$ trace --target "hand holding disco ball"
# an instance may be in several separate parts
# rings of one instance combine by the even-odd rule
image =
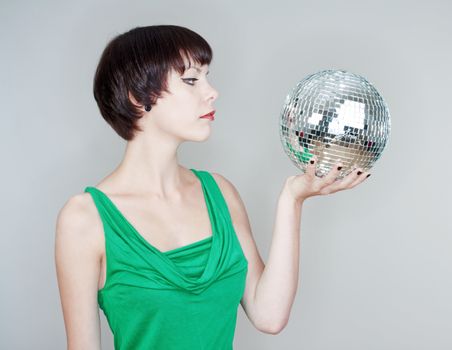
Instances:
[[[325,176],[321,177],[316,176],[316,169],[318,160],[316,156],[313,156],[305,168],[305,174],[290,176],[286,181],[282,194],[285,196],[287,195],[297,202],[301,202],[306,199],[313,196],[331,194],[341,190],[350,189],[356,186],[366,179],[371,174],[367,172],[364,172],[362,168],[356,168],[342,179],[341,181],[337,181],[337,179],[343,166],[342,162],[336,163],[334,168],[329,171]]]
[[[290,159],[304,174],[307,170],[308,163],[314,156],[316,160],[315,175],[322,178],[341,161],[342,167],[335,179],[342,179],[349,174],[356,168],[360,168],[364,172],[368,171],[379,158],[389,138],[391,122],[387,105],[380,94],[367,80],[360,76],[343,70],[324,70],[308,76],[299,82],[287,97],[280,116],[280,136],[283,148]]]

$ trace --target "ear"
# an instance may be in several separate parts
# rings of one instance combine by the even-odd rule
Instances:
[[[128,95],[129,99],[133,105],[134,104],[137,108],[143,108],[143,106],[139,103],[137,101],[130,91],[128,91]]]

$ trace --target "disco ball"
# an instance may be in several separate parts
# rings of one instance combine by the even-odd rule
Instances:
[[[355,164],[367,172],[380,157],[390,135],[391,121],[387,105],[376,89],[364,77],[342,70],[323,70],[308,76],[299,82],[287,96],[279,120],[280,138],[284,149],[289,158],[301,171],[305,172],[308,161],[315,155],[318,160],[316,168],[316,175],[323,178],[339,160],[343,162],[343,167],[337,179],[341,179],[352,171]]]

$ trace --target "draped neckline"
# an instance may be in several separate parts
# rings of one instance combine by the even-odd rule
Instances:
[[[212,233],[210,236],[204,238],[185,245],[168,250],[162,251],[149,242],[122,213],[113,201],[101,190],[95,187],[91,186],[86,187],[93,189],[103,197],[113,209],[121,220],[130,228],[133,233],[143,244],[156,253],[165,258],[169,255],[187,249],[198,246],[211,240],[213,241],[215,237],[215,229],[213,223],[213,214],[207,200],[207,194],[203,180],[198,174],[196,170],[189,168],[195,175],[200,182],[203,194],[203,198],[207,209],[208,215]]]

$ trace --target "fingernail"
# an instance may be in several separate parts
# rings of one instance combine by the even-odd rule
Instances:
[[[362,174],[361,170],[360,172],[359,170],[357,174],[358,176]]]
[[[310,164],[314,164],[314,160],[310,160]]]
[[[367,178],[371,176],[371,174],[369,174],[365,177]]]

